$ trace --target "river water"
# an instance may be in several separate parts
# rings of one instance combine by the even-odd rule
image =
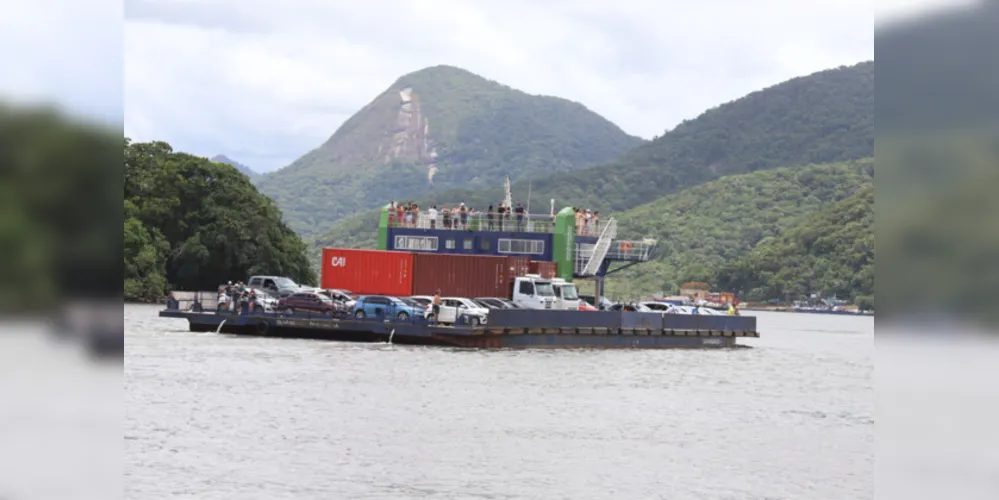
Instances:
[[[157,318],[157,307],[126,305],[124,467],[125,498],[272,499],[546,499],[865,499],[874,497],[874,320],[868,317],[758,312],[761,338],[740,341],[754,349],[718,350],[466,350],[242,337],[188,332],[186,321]]]

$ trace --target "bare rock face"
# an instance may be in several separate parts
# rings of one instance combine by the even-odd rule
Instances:
[[[399,92],[399,104],[394,126],[387,147],[379,146],[379,154],[384,153],[383,160],[386,164],[394,160],[399,160],[427,164],[428,168],[427,179],[432,184],[436,168],[435,161],[437,154],[432,145],[429,120],[421,111],[419,95],[414,92],[412,88],[406,87]]]

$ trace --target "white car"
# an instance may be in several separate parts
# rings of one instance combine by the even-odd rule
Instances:
[[[417,296],[410,296],[409,298],[418,303],[426,307],[426,311],[425,318],[428,320],[432,320],[433,315],[432,310],[433,296],[425,296],[419,295]]]
[[[487,323],[489,309],[468,298],[452,297],[442,297],[440,310],[437,323],[451,324],[455,323],[460,316],[466,316],[468,322],[474,326]],[[431,320],[433,316],[432,308],[433,296],[411,296],[410,298],[418,303],[426,305],[427,309],[427,319]]]
[[[458,317],[465,316],[467,322],[473,326],[487,323],[489,309],[478,304],[467,298],[451,297],[441,298],[441,305],[438,318],[438,322],[452,324],[456,322]]]
[[[356,300],[350,291],[341,289],[326,289],[315,292],[328,297],[335,302],[340,302],[349,310],[353,310],[356,304]]]

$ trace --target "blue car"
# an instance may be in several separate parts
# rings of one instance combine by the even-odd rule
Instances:
[[[369,295],[357,298],[353,310],[353,314],[356,319],[375,318],[388,318],[405,321],[415,318],[424,318],[426,307],[411,299],[377,295]]]

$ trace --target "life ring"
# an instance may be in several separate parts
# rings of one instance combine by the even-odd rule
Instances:
[[[631,242],[624,241],[620,243],[620,248],[622,252],[627,252],[631,250],[632,246]]]

